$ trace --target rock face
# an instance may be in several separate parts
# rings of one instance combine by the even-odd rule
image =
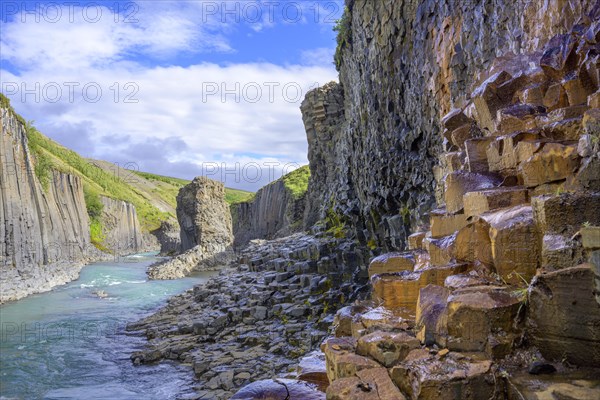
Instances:
[[[147,272],[150,279],[177,279],[187,276],[194,271],[205,270],[211,270],[228,264],[232,259],[232,245],[233,241],[231,216],[229,208],[225,200],[224,184],[202,177],[196,177],[193,182],[181,189],[177,199],[177,213],[180,227],[181,249],[182,253],[171,259],[157,263],[149,268]]]
[[[282,178],[260,189],[251,201],[231,205],[231,211],[233,222],[234,245],[237,249],[254,239],[272,239],[287,236],[304,228],[303,222],[305,206],[305,196],[297,197],[287,188]]]
[[[227,250],[231,247],[233,241],[231,215],[225,199],[225,192],[223,184],[204,177],[197,177],[188,185],[181,189],[177,199],[177,215],[181,230],[181,250],[186,251],[199,245],[201,251],[208,257]]]
[[[449,148],[456,145],[443,137],[442,117],[452,110],[466,105],[467,95],[473,86],[490,75],[479,73],[489,67],[495,58],[508,52],[524,54],[539,50],[556,33],[566,33],[593,4],[592,0],[572,2],[541,2],[496,0],[492,3],[483,1],[430,0],[417,2],[407,0],[391,1],[347,0],[348,14],[344,27],[344,43],[339,56],[340,84],[327,85],[308,94],[302,108],[309,144],[309,157],[312,172],[310,202],[321,218],[330,208],[347,217],[359,240],[375,240],[384,250],[402,249],[408,231],[427,221],[427,214],[434,202],[434,169],[445,139]],[[465,125],[460,116],[453,118],[453,130]],[[488,109],[488,115],[494,118],[497,104]],[[553,61],[548,55],[549,69],[562,61]],[[568,92],[559,85],[557,89],[566,93],[564,98],[568,102]],[[492,87],[497,81],[484,93],[496,96]],[[534,99],[535,87],[529,91],[529,98]],[[462,129],[463,134],[471,129]]]
[[[0,302],[19,299],[33,293],[49,290],[54,286],[66,283],[76,278],[85,262],[97,255],[97,251],[90,243],[89,221],[84,199],[82,181],[76,176],[53,172],[47,189],[43,189],[34,172],[33,160],[28,148],[25,128],[10,109],[0,108],[2,131],[0,142],[0,244],[0,285],[1,289]]]
[[[176,254],[179,250],[181,246],[180,228],[178,222],[174,221],[163,221],[159,229],[151,232],[156,238],[160,245],[160,254],[166,256],[170,256]]]
[[[144,250],[148,247],[144,240],[145,238],[140,226],[135,207],[130,203],[101,196],[100,199],[103,205],[102,220],[106,238],[104,241],[107,247],[118,254],[130,254],[140,252]]]

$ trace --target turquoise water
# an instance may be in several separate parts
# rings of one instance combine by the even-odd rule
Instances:
[[[125,334],[126,324],[137,320],[164,304],[167,298],[206,281],[211,273],[200,274],[194,277],[173,281],[146,281],[145,269],[157,259],[150,253],[127,258],[121,262],[92,264],[84,268],[78,280],[57,288],[51,292],[35,295],[0,307],[0,399],[175,399],[186,394],[184,387],[191,387],[191,371],[174,363],[134,367],[128,358],[132,352],[143,347],[146,342],[144,338]],[[104,290],[109,297],[101,298],[92,293],[96,290]]]

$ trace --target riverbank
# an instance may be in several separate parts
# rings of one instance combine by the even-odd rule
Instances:
[[[188,369],[172,363],[132,368],[128,355],[146,345],[142,338],[126,334],[124,329],[127,324],[153,312],[169,298],[208,280],[210,272],[175,281],[147,281],[146,268],[158,259],[152,253],[123,258],[120,262],[102,262],[86,266],[77,280],[44,293],[32,295],[26,298],[0,306],[0,399],[70,399],[93,398],[128,399],[134,398],[159,399],[174,399],[184,397],[193,383]],[[106,297],[98,296],[102,292],[106,293]]]

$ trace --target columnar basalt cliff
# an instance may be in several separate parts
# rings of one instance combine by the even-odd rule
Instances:
[[[375,240],[384,249],[403,248],[407,232],[427,222],[427,213],[434,204],[435,182],[433,168],[444,145],[441,117],[451,110],[466,104],[470,90],[480,79],[480,75],[496,57],[512,52],[522,54],[538,51],[549,38],[558,33],[566,33],[591,6],[593,0],[536,2],[524,1],[463,1],[457,0],[395,1],[346,0],[347,13],[340,24],[339,54],[335,57],[340,70],[340,89],[331,84],[308,95],[303,111],[311,147],[309,154],[314,182],[310,185],[323,189],[312,194],[320,198],[313,204],[321,204],[320,218],[331,209],[344,216],[361,241]],[[343,90],[344,120],[341,132],[329,129],[339,124],[339,95]],[[315,107],[318,98],[327,99],[324,107]],[[322,121],[317,126],[311,121]]]
[[[87,263],[109,257],[96,248],[90,241],[90,222],[84,194],[82,177],[49,169],[47,179],[42,184],[36,173],[36,160],[30,151],[24,121],[8,106],[0,107],[2,131],[0,148],[0,302],[19,299],[30,294],[49,290],[55,286],[66,283],[77,278],[82,267]],[[134,205],[126,202],[100,197],[103,207],[101,219],[104,239],[103,248],[120,255],[129,254],[156,247],[155,239],[148,237],[144,240]]]
[[[102,220],[102,224],[104,228],[106,237],[104,241],[105,245],[111,250],[123,255],[130,254],[157,247],[155,243],[150,244],[150,235],[144,235],[142,232],[135,207],[131,204],[126,202],[101,196],[101,201],[103,205]]]
[[[56,285],[62,284],[76,278],[82,266],[95,252],[90,243],[89,221],[84,199],[82,183],[78,177],[57,172],[53,172],[47,188],[43,188],[35,175],[33,160],[28,148],[25,128],[12,111],[6,108],[0,108],[2,129],[0,154],[2,158],[0,162],[0,302],[18,299],[29,294],[47,290]]]
[[[272,239],[286,236],[304,229],[304,214],[306,207],[305,194],[297,196],[286,186],[282,178],[259,190],[251,201],[231,205],[231,211],[233,222],[233,233],[235,238],[234,245],[238,248],[247,244],[252,239]]]

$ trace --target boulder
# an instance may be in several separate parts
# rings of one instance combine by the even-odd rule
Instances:
[[[548,195],[533,197],[531,202],[536,223],[540,232],[544,234],[551,233],[567,235],[573,235],[586,223],[593,225],[600,225],[600,193],[582,192],[584,193],[563,193],[559,195]]]
[[[490,171],[489,167],[487,150],[490,144],[494,141],[494,137],[483,137],[466,140],[464,144],[466,155],[466,163],[470,172],[483,173]]]
[[[462,213],[450,214],[445,212],[445,209],[439,209],[429,212],[431,231],[431,237],[438,238],[450,235],[467,225],[467,217]]]
[[[318,390],[315,386],[306,382],[287,379],[268,379],[254,382],[244,387],[233,396],[230,400],[322,400],[326,400],[326,394]]]
[[[455,257],[454,252],[455,246],[456,234],[451,235],[440,238],[426,238],[424,241],[424,247],[429,255],[431,265],[438,266],[448,265]]]
[[[524,299],[512,293],[510,289],[494,286],[485,286],[481,287],[471,287],[457,290],[448,297],[447,314],[447,330],[448,334],[447,347],[451,350],[466,352],[473,351],[487,351],[490,356],[502,357],[512,350],[512,338],[511,334],[514,330],[513,325],[519,310]],[[502,342],[509,342],[498,352],[495,347]]]
[[[401,273],[376,275],[372,279],[373,294],[374,300],[379,301],[386,307],[391,309],[400,308],[404,308],[412,312],[416,311],[416,306],[420,289],[430,284],[441,286],[447,277],[458,273],[465,272],[468,268],[468,264],[452,264],[444,266],[433,266],[419,271],[413,272],[406,271]]]
[[[600,367],[600,305],[594,298],[594,276],[591,264],[585,264],[547,273],[543,273],[536,277],[532,283],[529,294],[529,309],[527,323],[527,330],[532,342],[547,360],[567,361],[575,365]]]
[[[446,209],[448,213],[457,213],[463,209],[463,197],[466,193],[477,190],[489,189],[500,186],[502,182],[502,178],[496,175],[476,173],[471,172],[457,171],[447,175],[445,182],[445,195]]]
[[[539,151],[526,161],[521,164],[519,168],[519,173],[525,185],[529,187],[534,187],[546,183],[564,179],[573,174],[579,166],[579,158],[576,144],[566,145],[555,143],[548,143]]]
[[[357,341],[353,338],[346,337],[344,338],[332,338],[328,339],[321,345],[321,349],[325,355],[327,368],[327,375],[331,383],[341,378],[354,377],[358,371],[365,369],[376,368],[381,367],[381,365],[367,357],[365,357],[355,354]]]
[[[352,336],[352,321],[355,315],[368,311],[368,307],[361,305],[354,305],[350,306],[344,307],[337,312],[334,318],[334,332],[336,337]]]
[[[520,205],[513,207],[485,213],[478,217],[470,224],[458,232],[456,239],[456,260],[470,262],[478,261],[487,266],[493,266],[498,274],[509,283],[522,284],[523,279],[529,281],[535,274],[539,262],[538,239],[538,232],[535,225],[531,206],[525,205]]]
[[[529,201],[528,190],[523,187],[502,187],[498,188],[471,192],[465,194],[463,199],[465,215],[468,217],[480,215],[488,211],[500,208],[512,207],[518,205],[527,203]]]
[[[482,128],[487,130],[491,133],[495,131],[495,120],[497,111],[505,106],[510,100],[498,93],[498,87],[512,79],[511,75],[505,71],[501,71],[491,76],[485,81],[473,92],[472,97],[476,112],[476,120],[478,125]]]
[[[417,339],[423,344],[427,346],[431,346],[437,343],[439,345],[445,345],[447,333],[447,300],[450,294],[450,290],[444,287],[435,285],[428,285],[420,290],[417,305],[415,331],[417,334]]]
[[[422,245],[423,241],[425,238],[427,233],[425,232],[418,232],[411,234],[408,238],[408,246],[409,250],[413,250],[422,249]]]
[[[575,69],[577,65],[578,57],[575,50],[576,49],[577,41],[571,34],[560,34],[553,37],[546,45],[542,57],[540,61],[540,65],[546,75],[551,79],[559,81],[565,76],[567,72]]]
[[[377,331],[366,335],[358,339],[356,352],[360,355],[369,357],[375,360],[387,368],[391,367],[402,361],[412,349],[420,348],[420,342],[413,336],[405,332],[397,332],[399,333]]]
[[[416,267],[426,265],[429,258],[426,252],[419,251],[414,252],[394,253],[387,253],[377,257],[372,260],[368,268],[369,278],[370,278],[374,275],[384,273],[391,273],[405,271],[413,271]]]
[[[561,83],[556,83],[549,86],[543,98],[543,106],[545,106],[548,111],[552,111],[561,108],[569,106],[569,101],[565,89]]]
[[[405,400],[406,398],[394,384],[390,378],[387,369],[383,368],[373,368],[375,369],[362,370],[358,372],[356,377],[340,379],[332,383],[327,392],[327,400]]]
[[[525,131],[536,128],[536,116],[545,115],[546,107],[527,104],[516,104],[502,109],[497,112],[497,129],[496,133],[501,135],[521,131]]]
[[[392,381],[412,400],[468,400],[493,399],[498,388],[491,369],[492,364],[489,360],[477,361],[456,353],[451,352],[442,358],[420,350],[415,350],[409,354],[407,361],[393,368],[390,373]]]
[[[506,171],[514,173],[520,161],[517,150],[517,145],[523,141],[534,141],[540,138],[539,134],[532,132],[521,132],[498,137],[491,141],[485,150],[489,168],[489,171],[495,172],[498,171]]]

